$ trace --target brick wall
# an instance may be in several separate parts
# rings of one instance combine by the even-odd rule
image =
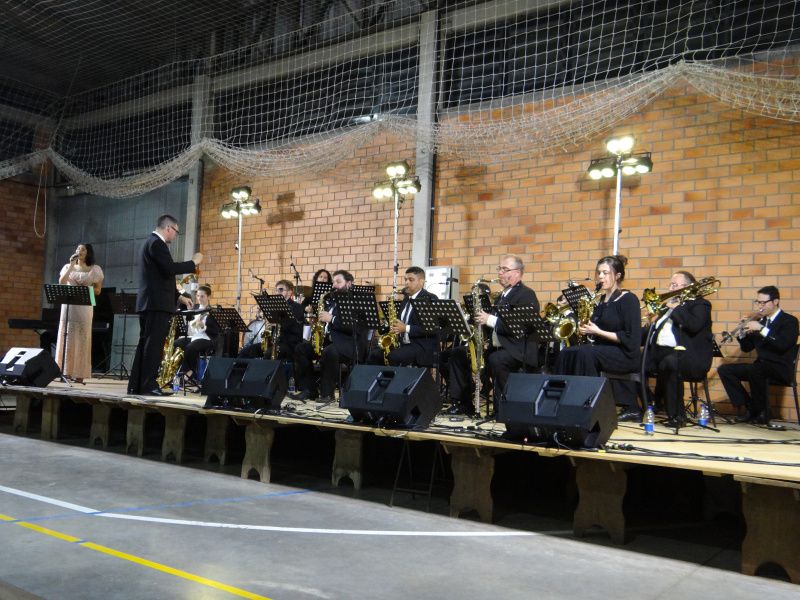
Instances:
[[[12,346],[39,347],[39,338],[33,331],[8,329],[8,319],[14,317],[39,319],[41,312],[41,291],[43,282],[45,239],[37,236],[34,230],[34,218],[40,234],[44,231],[44,215],[45,205],[41,197],[36,214],[36,187],[9,180],[0,181],[0,238],[2,245],[0,256],[0,268],[5,275],[4,284],[0,289],[0,352],[4,353]]]
[[[671,90],[612,133],[633,133],[637,140],[634,150],[653,152],[654,172],[625,181],[622,193],[620,252],[629,257],[626,285],[638,295],[648,286],[663,292],[673,271],[687,269],[697,276],[718,276],[723,287],[711,298],[715,332],[732,329],[749,310],[757,288],[774,283],[782,290],[782,307],[800,316],[800,125],[750,115],[729,108],[687,87]],[[591,278],[597,259],[613,250],[615,180],[594,183],[585,172],[591,158],[608,155],[600,138],[579,152],[538,159],[511,160],[488,165],[455,163],[442,156],[438,162],[434,255],[438,264],[459,264],[463,283],[492,273],[499,253],[520,253],[527,263],[526,282],[535,289],[542,302],[553,301],[568,279]],[[774,399],[787,415],[796,416],[790,391]],[[724,393],[711,372],[712,399],[724,399]],[[725,347],[726,355],[739,355],[737,345]]]

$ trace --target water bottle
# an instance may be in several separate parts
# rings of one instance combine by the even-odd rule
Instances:
[[[172,384],[172,388],[173,392],[177,392],[180,390],[181,384],[181,378],[179,373],[176,373],[173,379]]]
[[[288,393],[294,393],[295,391],[295,380],[293,376],[290,376],[288,380]]]
[[[707,427],[709,419],[709,412],[706,403],[702,402],[701,401],[700,406],[698,420],[698,424],[702,427]]]
[[[643,423],[644,425],[644,431],[646,435],[654,435],[654,431],[655,417],[652,405],[648,405],[644,415]]]

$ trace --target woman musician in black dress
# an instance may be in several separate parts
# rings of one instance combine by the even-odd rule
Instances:
[[[626,257],[618,255],[604,257],[597,262],[596,277],[599,287],[595,297],[595,306],[591,317],[587,322],[579,324],[579,333],[588,338],[591,342],[563,349],[559,354],[556,371],[561,374],[597,376],[603,371],[618,373],[629,373],[638,372],[640,367],[641,315],[639,300],[633,293],[620,287],[625,277]],[[611,384],[616,403],[623,408],[619,420],[641,420],[641,412],[637,403],[637,383],[632,381],[611,380]]]

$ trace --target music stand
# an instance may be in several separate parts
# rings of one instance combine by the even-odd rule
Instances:
[[[353,284],[351,287],[351,291],[355,294],[362,294],[360,295],[366,294],[375,296],[376,291],[376,287],[373,285],[359,285]]]
[[[328,282],[320,282],[318,281],[313,284],[312,295],[312,302],[315,312],[319,302],[320,298],[325,294],[332,292],[332,283]]]
[[[527,351],[527,344],[531,335],[535,336],[539,341],[548,343],[554,340],[550,330],[550,324],[541,317],[534,306],[521,306],[507,305],[499,308],[498,316],[506,327],[511,331],[514,338],[524,340],[522,367],[523,373],[526,367],[525,358]]]
[[[66,384],[71,387],[71,385],[64,374],[63,369],[65,365],[65,358],[68,339],[69,319],[69,309],[70,305],[74,305],[95,306],[96,304],[93,286],[68,285],[58,284],[44,284],[44,288],[47,301],[52,304],[57,304],[66,305],[64,339],[62,344],[61,363],[61,370],[60,379]]]
[[[481,310],[488,313],[492,310],[491,300],[488,294],[482,293],[479,295],[481,307]],[[473,298],[472,294],[467,294],[463,296],[465,305],[470,316],[475,314]]]
[[[571,309],[578,315],[579,299],[585,297],[591,297],[591,292],[585,286],[581,285],[575,285],[561,290]]]
[[[343,324],[351,326],[353,331],[353,343],[354,347],[353,360],[353,365],[357,364],[359,355],[357,341],[357,330],[362,323],[365,329],[379,329],[380,323],[377,312],[377,303],[374,294],[352,294],[342,293],[336,295],[335,301],[336,301]]]
[[[455,299],[441,299],[427,302],[412,302],[412,306],[417,313],[424,330],[428,333],[438,332],[443,334],[467,338],[470,334],[464,313]]]
[[[228,344],[227,334],[236,332],[237,336],[237,351],[238,349],[238,333],[249,331],[247,326],[242,319],[236,308],[229,308],[217,307],[210,310],[210,315],[217,323],[221,332],[226,336],[225,344]]]
[[[109,375],[113,377],[115,369],[119,369],[119,380],[129,378],[130,374],[128,369],[125,364],[126,336],[126,331],[127,319],[130,313],[135,312],[136,294],[130,293],[126,293],[122,289],[119,293],[111,294],[109,298],[113,314],[121,314],[123,319],[122,343],[117,345],[121,350],[120,362],[98,377],[102,379]]]

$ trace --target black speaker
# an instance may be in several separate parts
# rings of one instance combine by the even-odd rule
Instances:
[[[374,365],[355,365],[340,395],[340,407],[348,409],[354,420],[381,426],[402,426],[410,428],[426,428],[440,410],[442,403],[438,388],[429,371],[425,368],[380,366]]]
[[[14,347],[8,351],[0,364],[0,379],[9,384],[36,387],[45,387],[60,375],[60,370],[50,353],[39,348],[24,348]]]
[[[287,380],[283,361],[274,360],[226,358],[222,357],[210,357],[201,384],[201,393],[208,396],[204,408],[225,408],[237,410],[254,411],[261,409],[278,409],[287,392]]]
[[[504,395],[500,400],[498,421],[506,425],[506,438],[531,442],[544,442],[559,446],[594,448],[604,445],[617,426],[616,408],[610,384],[605,377],[512,373],[508,379]]]

